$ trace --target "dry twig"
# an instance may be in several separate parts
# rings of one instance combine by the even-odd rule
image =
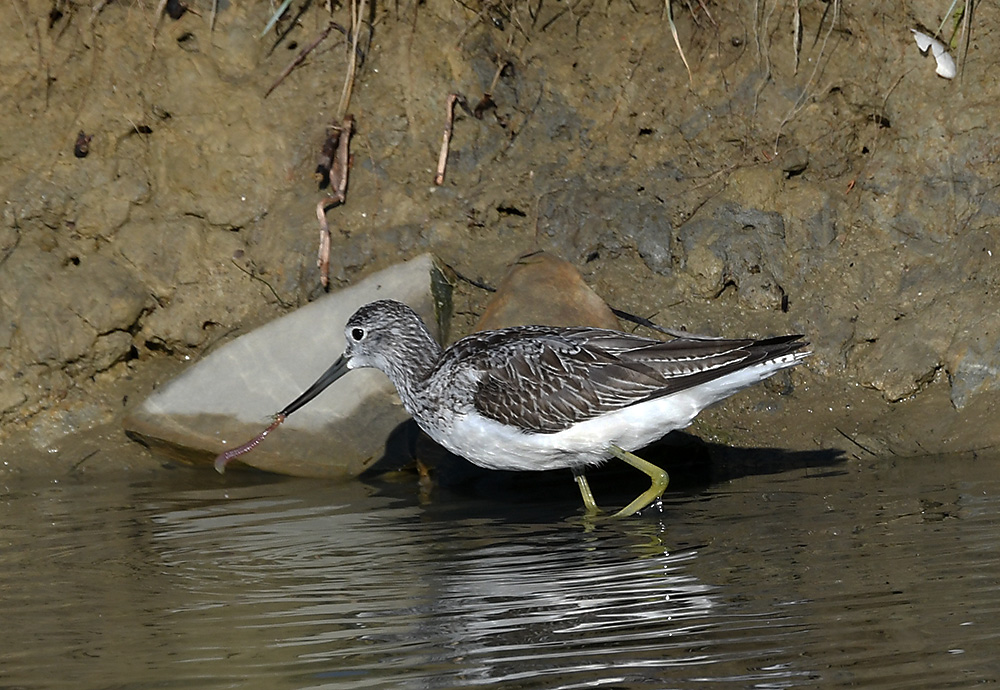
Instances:
[[[446,122],[443,135],[443,140],[434,182],[436,186],[442,185],[444,181],[451,136],[452,136],[454,119],[454,109],[456,104],[461,105],[464,109],[468,110],[467,101],[461,94],[451,93],[446,100]]]
[[[799,96],[788,113],[779,124],[777,132],[775,136],[774,153],[778,154],[778,146],[782,130],[799,112],[805,105],[811,94],[810,89],[818,75],[823,64],[823,59],[826,53],[826,48],[829,40],[834,31],[840,15],[841,0],[831,0],[832,14],[830,26],[824,36],[812,70],[808,79]]]
[[[693,87],[693,78],[691,70],[680,43],[678,34],[674,20],[672,11],[671,0],[665,0],[668,22],[672,36],[688,75],[689,79],[689,84]]]
[[[797,74],[798,67],[800,62],[801,38],[802,34],[801,21],[801,10],[799,0],[795,0],[794,4],[793,25],[793,47],[794,57],[793,74]]]
[[[351,37],[351,55],[339,105],[336,112],[338,117],[345,117],[350,104],[357,67],[358,48],[361,26],[365,8],[365,0],[352,0],[351,5],[352,26]]]
[[[347,33],[345,29],[335,22],[331,21],[325,29],[318,35],[316,39],[299,52],[296,56],[267,90],[264,95],[266,99],[270,94],[290,73],[295,67],[302,63],[309,53],[315,49],[329,34],[335,27],[343,33]]]
[[[168,0],[160,0],[154,14],[154,24],[151,39],[151,44],[154,49],[156,46],[155,42],[159,26],[167,4]]]

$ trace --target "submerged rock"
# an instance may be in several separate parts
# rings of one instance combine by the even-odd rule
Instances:
[[[217,454],[247,441],[262,430],[274,414],[307,388],[344,350],[343,326],[350,315],[363,304],[386,297],[409,303],[440,339],[450,315],[451,286],[444,267],[430,255],[424,255],[374,274],[354,286],[332,293],[225,345],[150,396],[124,420],[129,436],[182,461],[208,465]],[[239,461],[260,469],[297,476],[328,477],[354,477],[382,456],[394,429],[408,418],[390,382],[381,372],[370,369],[352,372],[286,421],[253,451],[239,457]]]

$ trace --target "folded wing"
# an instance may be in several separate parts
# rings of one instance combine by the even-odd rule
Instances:
[[[657,397],[668,395],[712,380],[743,368],[796,351],[805,345],[800,336],[787,336],[765,340],[707,340],[677,339],[665,342],[633,336],[615,331],[597,331],[593,329],[548,329],[541,327],[522,328],[492,333],[487,365],[474,396],[474,404],[479,412],[500,422],[538,433],[553,433],[585,420]]]

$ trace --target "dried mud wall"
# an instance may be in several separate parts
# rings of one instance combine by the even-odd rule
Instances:
[[[937,28],[948,3],[865,2],[802,3],[745,2],[675,4],[674,17],[690,76],[673,41],[662,2],[429,2],[368,5],[350,111],[357,121],[347,202],[327,214],[333,230],[333,286],[431,249],[464,275],[496,283],[515,255],[543,248],[575,263],[608,303],[672,326],[729,335],[805,332],[816,349],[779,430],[751,426],[753,396],[705,422],[751,430],[739,441],[843,446],[855,453],[982,452],[1000,441],[990,422],[1000,380],[1000,317],[995,306],[1000,160],[997,132],[1000,11],[989,2],[977,5],[968,46],[956,38],[960,78],[943,80],[913,42],[911,27]],[[317,295],[315,203],[324,196],[313,176],[326,128],[335,116],[351,54],[342,32],[334,30],[265,98],[284,68],[333,21],[350,26],[349,8],[295,3],[273,31],[259,38],[272,10],[267,3],[222,3],[212,28],[210,3],[196,2],[178,19],[153,17],[153,5],[118,0],[98,5],[14,0],[0,25],[0,190],[0,414],[7,437],[47,423],[57,436],[119,419],[99,395],[158,361],[190,358]],[[458,110],[445,184],[432,185],[448,93],[460,92],[474,105],[489,91],[496,105],[478,120]],[[460,298],[459,311],[471,319],[486,297],[470,289]],[[87,157],[73,155],[79,132],[90,137]]]

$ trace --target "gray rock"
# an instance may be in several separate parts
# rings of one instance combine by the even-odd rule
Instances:
[[[881,338],[868,348],[860,360],[858,366],[860,381],[865,385],[880,391],[888,402],[898,402],[916,394],[933,381],[936,373],[942,364],[933,344],[902,327],[891,334]]]
[[[637,198],[636,189],[628,187],[598,188],[582,179],[572,181],[572,186],[543,195],[539,205],[540,233],[549,240],[556,253],[580,263],[586,262],[591,254],[607,251],[614,255],[629,245],[634,246],[650,269],[662,275],[670,274],[672,261],[671,242],[672,226],[664,204],[654,199]]]
[[[8,324],[17,323],[11,334],[11,345],[30,362],[60,365],[66,362],[77,362],[82,370],[93,372],[99,370],[90,359],[97,337],[116,331],[127,330],[134,325],[150,301],[149,295],[136,275],[115,261],[100,254],[93,254],[63,268],[48,253],[37,257],[26,251],[26,260],[9,262],[0,271],[0,280],[10,287],[0,299],[2,318]],[[129,351],[130,343],[125,343],[119,354]]]
[[[797,147],[783,153],[780,160],[781,167],[786,177],[793,177],[803,173],[808,166],[809,160],[808,151],[802,147]]]
[[[784,222],[780,214],[742,206],[733,202],[723,202],[713,208],[709,213],[699,214],[678,228],[678,235],[684,254],[681,265],[698,278],[705,296],[716,296],[730,284],[738,290],[740,301],[750,308],[765,309],[781,308],[784,291],[781,285],[783,274],[783,258],[786,252]]]
[[[949,368],[949,378],[951,385],[951,400],[956,409],[963,409],[976,394],[994,391],[1000,386],[1000,341],[994,333],[986,331],[972,337],[961,350],[954,363]]]
[[[643,262],[652,270],[661,275],[669,275],[671,270],[673,257],[670,244],[672,231],[672,227],[661,206],[645,201],[640,203],[638,210],[639,220],[638,224],[627,230],[636,243],[636,248]]]
[[[268,425],[270,417],[300,394],[342,353],[345,343],[342,329],[348,317],[363,304],[382,298],[394,298],[413,306],[439,338],[450,312],[450,285],[443,267],[430,255],[424,255],[376,273],[351,287],[330,294],[225,345],[156,392],[125,418],[128,435],[179,460],[207,464],[219,453],[248,441]],[[389,433],[408,418],[387,378],[377,370],[355,370],[292,416],[253,451],[238,460],[263,470],[299,476],[328,477],[354,477],[382,456]]]

